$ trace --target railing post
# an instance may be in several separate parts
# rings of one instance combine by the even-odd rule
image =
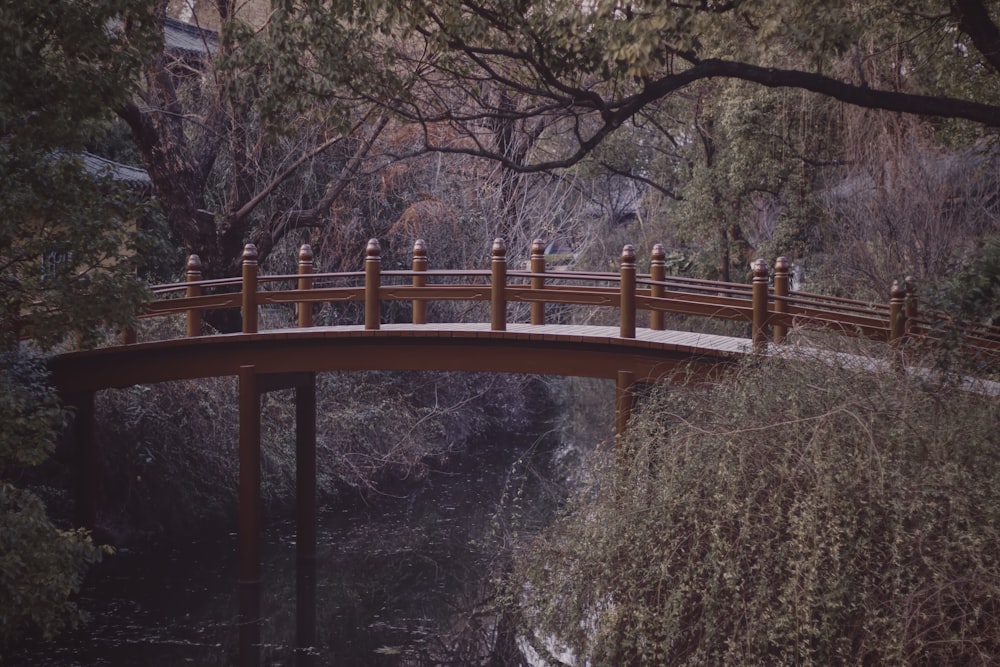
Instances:
[[[914,332],[918,315],[918,303],[916,283],[916,279],[911,276],[907,276],[904,281],[905,290],[906,294],[905,299],[905,318],[904,337],[908,339]]]
[[[506,254],[507,250],[504,240],[500,238],[496,238],[493,243],[491,257],[491,331],[506,331],[506,281],[507,273]]]
[[[906,299],[906,293],[904,289],[898,281],[894,281],[890,290],[889,313],[889,340],[890,344],[896,347],[903,341],[903,337],[906,327],[906,313],[905,309]]]
[[[545,244],[541,239],[535,239],[531,245],[531,252],[529,264],[529,269],[532,274],[544,274],[546,269],[545,254],[544,256]],[[545,302],[532,302],[530,305],[530,323],[533,325],[541,325],[545,324]],[[530,280],[530,285],[531,289],[536,290],[543,289],[545,285],[545,278],[542,276],[533,276]]]
[[[426,275],[422,275],[427,271],[428,265],[428,254],[425,241],[421,239],[415,241],[413,249],[412,270],[414,273],[412,281],[413,287],[425,287],[427,283]],[[426,301],[422,299],[414,299],[412,302],[412,324],[426,324]]]
[[[305,292],[311,290],[313,286],[314,258],[313,252],[309,244],[303,244],[300,248],[298,256],[298,290]],[[298,326],[301,328],[313,327],[313,320],[312,303],[309,301],[300,301],[298,304]]]
[[[766,349],[767,341],[768,295],[768,286],[769,270],[765,260],[759,258],[753,263],[752,296],[752,334],[753,348],[755,352],[762,352]]]
[[[654,299],[662,299],[666,290],[662,283],[666,280],[666,255],[664,246],[658,243],[652,248],[650,267],[650,277],[653,282],[651,286],[651,297]],[[664,312],[660,310],[650,310],[649,319],[649,325],[650,329],[660,331],[664,330]]]
[[[243,322],[242,333],[257,333],[258,329],[257,297],[258,271],[258,252],[255,244],[246,244],[242,257],[242,316]]]
[[[621,256],[620,281],[620,337],[625,338],[634,338],[636,329],[635,291],[636,285],[636,266],[635,262],[636,256],[634,247],[630,245],[624,245]]]
[[[186,265],[186,282],[189,283],[186,288],[185,296],[189,298],[197,297],[201,295],[201,286],[197,284],[202,278],[202,264],[200,258],[197,254],[193,254],[188,257]],[[202,311],[199,309],[189,308],[187,312],[187,337],[196,337],[201,335],[202,327]]]
[[[787,298],[789,290],[789,263],[785,257],[778,257],[775,262],[774,269],[774,302],[773,309],[776,314],[783,314],[787,312]],[[774,324],[773,329],[773,337],[774,343],[779,344],[784,343],[787,336],[788,328],[784,323],[779,322]]]
[[[368,243],[366,249],[365,272],[365,329],[376,330],[380,328],[380,300],[379,296],[380,288],[380,257],[381,251],[379,241],[375,238],[371,238]]]

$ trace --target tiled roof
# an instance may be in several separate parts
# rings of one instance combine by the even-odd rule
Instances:
[[[107,176],[119,181],[138,188],[147,188],[151,186],[151,179],[145,170],[115,162],[90,153],[84,152],[79,155],[86,172],[95,176]]]
[[[214,31],[171,18],[167,17],[164,20],[164,43],[166,51],[177,53],[181,55],[205,56],[214,52],[218,47],[218,33]]]

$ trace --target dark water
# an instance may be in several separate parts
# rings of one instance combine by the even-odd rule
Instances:
[[[197,666],[236,665],[395,665],[472,664],[496,651],[498,619],[489,581],[502,570],[503,544],[511,523],[536,514],[545,501],[524,444],[480,456],[469,456],[457,466],[431,473],[425,482],[400,496],[381,495],[367,502],[320,509],[315,576],[296,577],[295,532],[293,517],[268,517],[264,539],[259,623],[241,626],[236,532],[197,538],[144,553],[119,552],[94,569],[78,602],[92,616],[86,625],[53,643],[37,645],[11,659],[8,664],[65,667],[77,665]]]

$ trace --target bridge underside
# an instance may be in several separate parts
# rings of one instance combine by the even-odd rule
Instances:
[[[622,372],[629,372],[636,382],[659,382],[681,367],[698,375],[709,374],[751,352],[748,339],[682,332],[639,330],[635,339],[621,339],[615,327],[550,325],[508,325],[508,331],[490,331],[488,325],[427,325],[385,325],[376,331],[356,327],[328,327],[200,337],[139,344],[66,354],[51,360],[52,382],[66,394],[174,380],[239,375],[241,367],[253,366],[258,375],[360,370],[447,371],[480,371],[592,377],[614,379]]]

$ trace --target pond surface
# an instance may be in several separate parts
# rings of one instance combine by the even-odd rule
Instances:
[[[238,665],[397,665],[474,664],[495,650],[498,622],[491,596],[491,578],[503,569],[502,543],[512,515],[534,514],[552,499],[538,501],[541,485],[523,443],[470,456],[446,471],[432,472],[425,482],[401,496],[381,495],[366,503],[320,509],[315,577],[296,575],[294,519],[268,516],[263,540],[260,620],[241,641],[236,531],[160,547],[151,553],[121,551],[93,569],[78,602],[92,616],[84,626],[52,643],[33,646],[9,664],[48,667],[132,665],[151,667]],[[500,665],[520,662],[510,654]],[[256,638],[248,649],[247,636]]]

